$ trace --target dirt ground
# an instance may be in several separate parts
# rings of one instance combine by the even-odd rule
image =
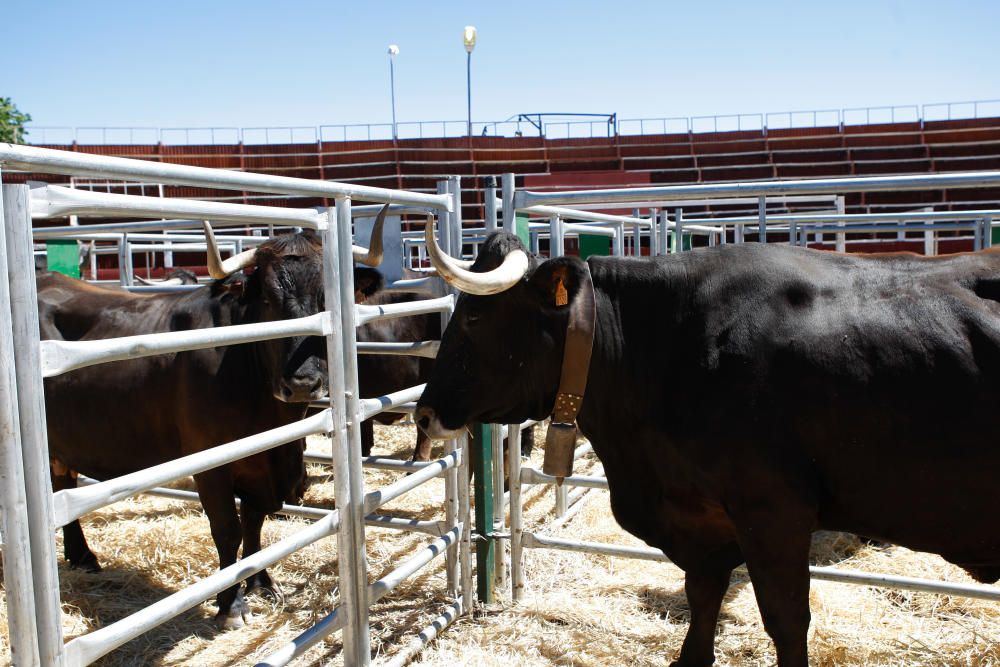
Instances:
[[[426,667],[539,665],[624,666],[665,665],[677,654],[689,617],[680,570],[667,564],[543,550],[529,550],[524,557],[528,584],[524,602],[512,607],[507,598],[456,622],[412,663]],[[1000,605],[983,601],[814,581],[811,594],[810,657],[815,665],[1000,665]],[[95,575],[73,570],[60,561],[65,636],[70,639],[124,617],[215,571],[217,562],[206,519],[197,504],[141,497],[97,511],[82,521],[92,547],[105,569]],[[213,626],[214,603],[204,603],[113,652],[96,663],[105,666],[166,665],[199,666],[252,665],[330,611],[337,592],[335,538],[325,539],[269,569],[285,593],[285,604],[251,597],[254,621],[243,629],[221,632]],[[377,659],[391,655],[445,608],[444,562],[439,558],[371,609],[372,648]],[[897,548],[875,548],[841,534],[820,534],[814,541],[814,564],[967,582],[965,573],[937,557]],[[772,665],[775,659],[771,644],[762,627],[747,575],[737,571],[723,609],[716,645],[719,665]],[[550,534],[587,540],[639,545],[618,528],[611,517],[606,491],[591,491],[576,517]],[[373,579],[389,571],[430,537],[371,528],[368,533],[369,573]],[[386,506],[385,513],[421,519],[442,518],[443,483],[439,478]],[[377,453],[407,459],[414,443],[413,426],[376,426]],[[334,490],[328,467],[309,465],[313,483],[305,502],[329,507]],[[532,530],[551,519],[552,492],[527,493],[526,526]],[[297,665],[341,664],[339,633],[313,649]],[[278,518],[264,524],[265,545],[304,527],[304,520]],[[366,483],[371,489],[396,479],[399,473],[368,471]],[[577,472],[600,471],[599,462],[587,457],[578,462]],[[4,619],[0,660],[9,663]],[[532,460],[541,465],[538,448]]]

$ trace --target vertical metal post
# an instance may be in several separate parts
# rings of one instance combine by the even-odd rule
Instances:
[[[389,54],[390,72],[391,107],[392,115],[392,121],[393,141],[398,139],[395,103],[394,84],[394,54],[390,48]]]
[[[513,602],[518,602],[523,598],[524,586],[522,566],[523,562],[523,554],[522,539],[523,535],[522,496],[522,491],[520,475],[521,468],[520,447],[515,443],[519,442],[520,424],[509,424],[508,429],[508,466],[510,498],[511,568],[511,593]]]
[[[474,609],[471,557],[471,537],[472,521],[470,509],[470,448],[467,434],[463,434],[455,443],[460,452],[459,466],[454,468],[458,493],[458,514],[457,519],[461,524],[459,547],[460,581],[459,591],[462,598],[462,614],[468,614]]]
[[[624,257],[624,222],[618,222],[615,226],[615,235],[612,242],[612,255],[619,257]]]
[[[660,249],[659,254],[664,255],[668,253],[669,240],[670,236],[669,227],[669,219],[667,210],[665,209],[660,212]]]
[[[725,245],[727,242],[727,228],[725,224],[719,226],[719,233],[718,237],[719,237],[718,241],[720,245]]]
[[[846,232],[837,232],[835,236],[835,251],[842,253],[846,252]],[[844,196],[837,196],[836,205],[837,213],[840,215],[844,215],[846,211],[846,202]],[[838,227],[845,227],[845,222],[840,220],[837,224]]]
[[[992,218],[988,216],[983,218],[983,226],[984,230],[983,247],[988,248],[992,247]]]
[[[491,535],[494,530],[494,512],[493,503],[495,498],[493,485],[494,479],[492,468],[493,458],[493,430],[489,425],[478,423],[472,426],[477,446],[471,448],[470,457],[475,479],[474,491],[475,497],[475,523],[480,538],[476,546],[477,576],[477,598],[480,603],[491,604],[494,600],[494,590],[496,562],[496,541]],[[465,608],[471,608],[471,604],[468,600]],[[497,446],[502,449],[502,443],[497,441]]]
[[[484,223],[487,236],[497,230],[497,225],[496,188],[496,181],[495,176],[491,176],[486,177],[486,182],[484,190],[485,204],[485,218]]]
[[[761,195],[758,199],[758,241],[761,243],[767,243],[766,212],[766,197]]]
[[[798,228],[797,223],[794,219],[789,222],[789,244],[795,246],[793,245],[798,245]]]
[[[565,253],[565,247],[564,230],[562,221],[559,215],[554,215],[550,217],[550,239],[549,258],[562,257]]]
[[[515,178],[513,173],[504,173],[502,176],[502,184],[503,230],[508,234],[516,235],[516,217],[514,209]]]
[[[496,445],[492,448],[493,460],[492,470],[493,478],[493,530],[502,532],[505,520],[504,475],[505,465],[503,443],[502,425],[496,424],[491,424],[491,441]],[[504,541],[500,541],[496,550],[495,587],[502,590],[506,587],[506,545]]]
[[[34,277],[33,265],[9,266],[7,256],[6,229],[7,225],[30,225],[30,207],[28,203],[28,185],[4,185],[0,197],[0,282],[0,495],[0,516],[3,540],[3,570],[12,665],[40,665],[38,641],[54,642],[61,651],[62,644],[61,632],[53,638],[49,632],[44,637],[37,632],[36,613],[36,596],[43,592],[36,589],[32,573],[29,506],[27,501],[16,371],[17,352],[12,331],[11,292],[8,277],[19,270]],[[58,612],[58,587],[56,583],[54,606]],[[50,542],[53,535],[49,532],[43,535]]]
[[[980,251],[983,247],[984,228],[981,219],[975,221],[973,229],[973,251]]]
[[[441,210],[438,214],[438,236],[439,244],[444,252],[454,255],[451,245],[450,221],[452,213],[447,211]],[[450,183],[446,180],[441,180],[436,182],[436,194],[450,194]],[[442,314],[442,331],[446,325],[447,319],[447,314]]]
[[[677,208],[675,211],[675,224],[673,240],[674,240],[674,252],[677,253],[683,252],[683,212],[681,208]]]
[[[652,207],[649,211],[649,218],[651,223],[650,230],[650,256],[659,255],[658,234],[658,210]]]
[[[734,243],[739,244],[744,243],[744,223],[736,223],[734,226]]]
[[[37,629],[39,633],[39,656],[43,665],[62,664],[63,654],[58,578],[52,534],[54,530],[43,386],[40,360],[36,286],[33,268],[33,248],[27,189],[5,193],[5,205],[14,204],[6,213],[6,234],[13,340],[17,358],[16,371],[19,400],[19,414],[32,555],[32,575],[34,579]]]
[[[451,238],[450,248],[453,256],[460,258],[463,256],[463,245],[462,241],[463,233],[463,218],[461,188],[461,176],[450,176],[448,180],[448,191],[452,196],[454,206],[454,210],[450,217],[449,231]]]
[[[360,429],[361,415],[358,385],[353,273],[351,198],[345,197],[336,199],[334,224],[329,225],[324,245],[324,257],[328,276],[324,279],[331,312],[340,311],[340,319],[333,321],[334,329],[340,328],[341,336],[339,341],[332,335],[328,349],[331,384],[331,405],[335,406],[334,441],[334,457],[335,495],[341,518],[338,536],[338,555],[341,606],[347,619],[343,637],[344,663],[350,665],[369,665],[371,660],[367,597],[367,571],[364,524],[364,497]],[[329,350],[336,347],[336,341],[340,343],[341,358],[337,360]],[[334,276],[338,283],[330,284]],[[334,375],[339,376],[334,386]],[[331,305],[330,296],[336,299]]]

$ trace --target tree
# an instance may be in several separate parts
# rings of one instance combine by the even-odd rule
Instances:
[[[24,126],[27,122],[31,121],[31,116],[18,110],[10,98],[0,98],[0,142],[15,143],[22,143],[26,134]]]

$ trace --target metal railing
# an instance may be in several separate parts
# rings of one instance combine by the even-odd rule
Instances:
[[[411,401],[420,387],[364,402],[358,395],[356,327],[361,323],[425,312],[451,312],[452,298],[383,306],[375,312],[354,305],[353,272],[339,268],[352,266],[351,196],[382,203],[400,202],[458,220],[447,212],[455,207],[456,192],[432,195],[176,165],[170,165],[0,144],[0,165],[41,172],[276,192],[326,192],[338,202],[329,212],[256,208],[205,202],[37,188],[35,206],[28,204],[28,186],[4,185],[0,241],[0,320],[13,330],[0,347],[6,375],[0,376],[0,433],[3,437],[0,471],[5,479],[0,504],[5,542],[5,580],[12,651],[17,664],[84,665],[307,544],[334,534],[338,537],[340,605],[331,617],[340,618],[310,631],[316,639],[344,626],[344,659],[349,664],[369,664],[368,606],[438,554],[447,552],[448,585],[461,613],[470,592],[468,499],[463,444],[450,441],[444,458],[407,478],[366,494],[361,473],[360,424],[362,418]],[[297,320],[143,335],[96,341],[39,341],[32,255],[32,210],[39,214],[159,216],[189,214],[218,220],[220,226],[282,222],[317,229],[323,237],[324,288],[328,310]],[[171,481],[315,433],[332,434],[337,510],[318,515],[318,522],[136,613],[64,644],[52,529],[96,508]],[[302,334],[326,336],[331,403],[318,415],[118,478],[52,495],[41,378],[108,361]],[[369,588],[364,553],[364,526],[378,507],[442,471],[447,479],[445,533]],[[272,664],[283,664],[302,652],[299,642]],[[384,525],[407,530],[404,522]]]
[[[615,125],[604,121],[542,121],[542,132],[527,120],[477,121],[472,122],[472,135],[513,137],[542,135],[551,139],[630,135],[718,132],[796,128],[835,127],[869,124],[889,124],[1000,117],[1000,99],[848,108],[708,115],[617,119]],[[260,145],[383,140],[393,141],[393,123],[355,123],[312,126],[256,127],[188,127],[166,128],[142,127],[87,127],[27,125],[27,138],[30,143],[51,145],[82,144],[111,144],[218,145],[233,144]],[[463,137],[468,135],[467,120],[432,120],[396,123],[398,139]]]

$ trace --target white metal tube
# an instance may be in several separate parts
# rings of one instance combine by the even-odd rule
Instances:
[[[464,598],[448,605],[443,613],[436,618],[395,655],[381,666],[384,667],[403,667],[411,661],[429,643],[454,622],[461,613],[464,603]]]
[[[502,425],[497,424],[490,424],[493,459],[492,471],[493,479],[493,521],[492,526],[494,531],[502,531],[505,523],[504,472],[505,466]],[[496,553],[495,588],[500,591],[506,589],[506,545],[502,541],[497,543]]]
[[[457,450],[446,454],[440,459],[430,462],[419,470],[386,486],[367,493],[364,499],[364,508],[366,513],[370,513],[420,485],[446,471],[454,469],[461,463],[461,453]]]
[[[565,256],[565,250],[564,228],[560,216],[555,214],[550,217],[549,228],[550,232],[549,245],[549,254],[550,258],[555,258]]]
[[[361,399],[360,403],[361,415],[361,419],[367,419],[384,411],[390,408],[418,400],[426,385],[422,384],[417,386],[408,388],[379,397],[366,399]]]
[[[516,235],[516,217],[514,208],[515,188],[515,177],[513,173],[504,173],[502,176],[502,202],[503,224],[503,231],[509,234]]]
[[[570,231],[570,232],[605,236],[612,238],[617,237],[617,232],[615,228],[611,227],[595,226],[591,226],[562,222],[563,231]]]
[[[520,191],[516,193],[514,205],[518,210],[539,205],[566,205],[573,206],[595,202],[628,204],[642,201],[662,199],[688,200],[703,198],[734,197],[753,197],[789,194],[838,194],[849,192],[895,191],[929,189],[990,187],[1000,185],[1000,171],[982,171],[919,175],[837,178],[684,185],[641,188],[547,192]]]
[[[31,172],[53,173],[131,181],[143,181],[166,184],[330,198],[351,197],[367,201],[432,207],[436,209],[447,209],[451,201],[447,198],[433,195],[327,181],[305,179],[184,165],[78,153],[20,145],[0,143],[0,162],[10,167]]]
[[[42,665],[62,665],[64,658],[62,635],[62,614],[59,596],[59,583],[53,539],[53,501],[49,465],[45,407],[38,346],[39,328],[36,287],[33,266],[33,248],[27,186],[10,187],[4,186],[3,193],[4,224],[7,264],[7,274],[0,277],[9,281],[11,328],[14,354],[22,460],[27,508],[39,658]]]
[[[317,229],[325,217],[313,209],[274,207],[172,198],[163,198],[95,192],[50,185],[32,189],[32,218],[62,217],[67,215],[113,217],[118,216],[147,217],[186,217],[244,224],[273,224],[299,226]]]
[[[567,486],[592,488],[599,489],[609,489],[606,477],[598,477],[575,475],[563,478],[563,484]],[[523,467],[520,472],[521,483],[525,485],[540,484],[555,484],[558,478],[544,473],[533,467]]]
[[[10,291],[7,276],[13,272],[8,269],[5,229],[8,216],[11,224],[23,224],[26,186],[4,185],[0,194],[0,516],[3,541],[3,574],[11,664],[39,665],[38,636],[35,613],[34,583],[32,572],[28,506],[26,496],[20,422],[17,401],[16,357],[13,339]],[[53,639],[46,635],[46,641]]]
[[[256,434],[93,485],[58,491],[53,497],[54,527],[62,526],[98,508],[108,505],[182,477],[193,475],[310,435],[329,432],[331,425],[331,413],[328,409],[299,421]]]
[[[353,267],[351,198],[340,198],[335,202],[336,224],[326,240],[336,237],[337,241],[332,244],[338,254],[340,304],[349,306],[340,308],[343,373],[343,394],[336,396],[331,392],[332,400],[346,403],[345,424],[337,430],[338,436],[335,442],[335,493],[342,518],[338,539],[338,555],[341,601],[348,619],[344,629],[343,640],[345,664],[364,667],[370,664],[370,633],[366,600],[367,568],[365,549],[364,519],[365,515],[364,481],[362,472],[360,423],[363,419],[360,403],[357,362],[355,308],[350,307],[354,297]]]
[[[439,312],[450,312],[454,306],[454,296],[448,295],[435,299],[421,300],[412,302],[380,305],[358,305],[354,306],[357,313],[356,322],[358,326],[372,322],[401,317]]]
[[[582,221],[599,222],[615,224],[620,223],[626,223],[644,226],[652,224],[649,220],[636,216],[627,216],[613,215],[572,208],[552,206],[533,206],[526,209],[521,210],[522,213],[533,214],[550,218],[557,215],[564,219]]]
[[[448,532],[407,559],[402,565],[374,583],[366,587],[364,605],[366,609],[390,592],[400,583],[423,567],[457,540],[457,529]],[[347,629],[345,603],[342,599],[337,608],[311,628],[258,663],[255,667],[282,667],[309,649],[325,637],[341,628]],[[345,660],[345,665],[357,664]]]
[[[339,512],[335,510],[324,518],[269,546],[143,609],[110,625],[77,638],[66,644],[67,663],[68,667],[87,665],[130,640],[174,617],[227,588],[295,552],[335,532],[339,522]]]
[[[383,355],[414,356],[428,358],[435,358],[441,342],[437,340],[413,342],[359,342],[357,346],[358,353]]]
[[[460,599],[468,602],[463,609],[463,614],[470,614],[474,605],[472,568],[471,561],[471,536],[472,522],[470,516],[471,503],[470,490],[469,447],[469,439],[467,434],[463,434],[458,440],[459,461],[456,470],[457,483],[459,494],[458,522],[461,526],[459,544],[460,582]]]
[[[524,591],[522,536],[523,536],[523,516],[521,474],[521,460],[519,447],[514,444],[519,441],[520,425],[516,424],[509,424],[507,428],[509,441],[508,452],[509,499],[511,545],[511,590],[512,602],[517,603],[522,599]]]
[[[488,176],[484,191],[485,215],[484,225],[486,233],[490,234],[496,231],[498,227],[496,189],[495,176]]]
[[[322,312],[309,316],[295,319],[211,328],[166,332],[97,340],[79,341],[45,340],[40,344],[42,372],[43,377],[50,377],[95,364],[183,351],[258,341],[291,336],[318,335],[327,335],[331,328],[330,317]]]

